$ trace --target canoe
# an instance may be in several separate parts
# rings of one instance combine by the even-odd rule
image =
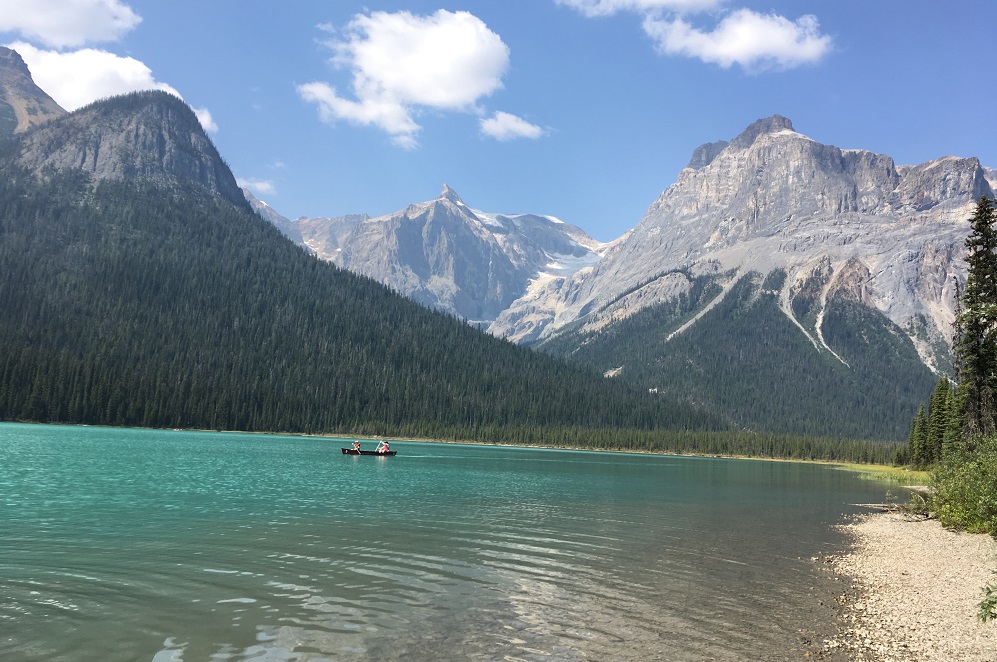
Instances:
[[[380,452],[368,450],[355,450],[351,448],[341,448],[343,454],[352,455],[362,455],[385,456],[394,456],[397,451]]]

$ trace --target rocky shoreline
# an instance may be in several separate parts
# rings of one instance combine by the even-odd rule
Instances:
[[[997,622],[981,623],[976,616],[985,585],[997,579],[997,540],[991,537],[947,530],[936,520],[913,519],[890,511],[861,516],[841,529],[853,540],[853,550],[845,555],[814,559],[838,582],[837,609],[838,633],[808,650],[806,657],[827,660],[857,660],[883,662],[997,662]]]

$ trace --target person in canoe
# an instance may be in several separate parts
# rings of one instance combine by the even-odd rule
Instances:
[[[390,449],[389,450],[389,445],[387,441],[381,440],[376,449],[376,453],[388,453]]]
[[[356,439],[353,443],[353,450],[356,451],[360,451],[360,442]]]

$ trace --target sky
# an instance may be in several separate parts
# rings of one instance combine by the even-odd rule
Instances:
[[[985,166],[997,167],[996,3],[989,0],[482,0],[471,1],[233,0],[0,0],[0,43],[20,52],[37,83],[68,111],[95,100],[140,89],[165,89],[189,103],[240,183],[287,218],[390,213],[438,196],[445,182],[471,207],[489,212],[551,214],[606,242],[633,228],[662,191],[675,182],[697,145],[733,138],[755,120],[777,114],[789,117],[797,131],[822,143],[886,154],[900,164],[917,164],[947,155],[978,157]]]

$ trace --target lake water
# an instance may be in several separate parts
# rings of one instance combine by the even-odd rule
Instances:
[[[339,439],[215,433],[0,424],[0,660],[202,661],[207,660],[680,660],[801,659],[800,622],[814,613],[814,587],[820,573],[810,557],[840,551],[844,539],[831,528],[865,503],[882,502],[886,488],[831,468],[806,464],[440,444],[393,442],[396,458],[343,456]]]

